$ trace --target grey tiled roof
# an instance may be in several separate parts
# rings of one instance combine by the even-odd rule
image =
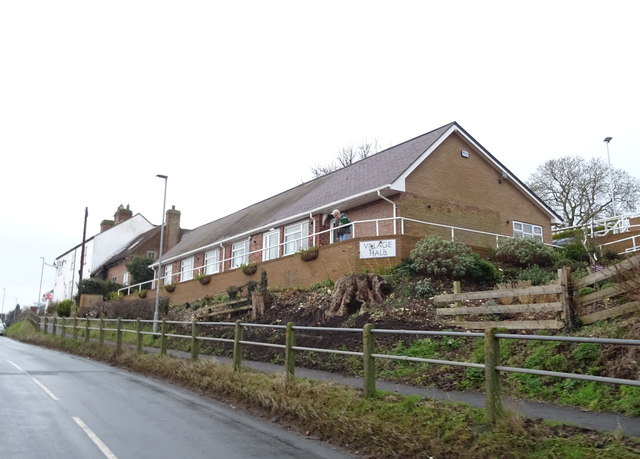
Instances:
[[[257,203],[232,214],[211,222],[195,229],[183,237],[181,241],[164,255],[162,260],[168,260],[181,254],[185,254],[211,244],[228,239],[255,229],[267,227],[272,223],[278,222],[294,216],[301,216],[325,207],[327,211],[332,204],[342,201],[366,191],[379,189],[393,182],[399,177],[439,138],[455,123],[450,123],[437,129],[370,156],[351,165],[307,182]]]
[[[382,189],[398,180],[420,157],[453,126],[462,132],[478,145],[482,151],[503,169],[509,171],[454,121],[422,135],[370,156],[351,165],[307,182],[224,217],[197,228],[183,236],[182,240],[162,257],[164,261],[191,253],[205,247],[263,228],[267,228],[279,222],[298,220],[312,212],[330,212],[336,203],[345,202],[362,193]],[[552,211],[520,181],[513,176],[519,186],[552,215]]]

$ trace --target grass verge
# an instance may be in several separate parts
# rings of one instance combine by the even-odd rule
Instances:
[[[234,372],[230,366],[202,360],[197,362],[153,354],[138,355],[128,351],[117,353],[109,346],[100,347],[97,343],[65,339],[39,333],[26,323],[11,325],[6,333],[12,338],[109,363],[145,375],[161,379],[244,408],[256,415],[260,415],[319,439],[325,440],[370,457],[432,457],[463,458],[471,457],[528,458],[636,458],[640,453],[640,440],[575,427],[551,425],[510,414],[492,429],[485,423],[483,411],[463,405],[442,402],[415,396],[404,396],[380,392],[373,399],[363,399],[361,391],[331,383],[296,378],[289,380],[282,375],[265,374],[246,370]]]

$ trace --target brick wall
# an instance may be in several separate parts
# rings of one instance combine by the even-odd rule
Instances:
[[[265,262],[258,262],[258,270],[253,275],[247,276],[238,269],[212,275],[211,283],[203,285],[196,279],[178,284],[174,292],[170,293],[161,288],[161,296],[168,297],[171,304],[182,304],[186,302],[192,302],[207,295],[214,296],[226,293],[226,288],[232,285],[239,286],[245,285],[249,280],[260,281],[261,270],[267,271],[269,288],[307,288],[314,283],[328,279],[335,281],[345,275],[363,271],[376,272],[384,268],[394,266],[407,256],[417,241],[418,237],[396,236],[397,256],[393,258],[359,260],[359,240],[348,240],[319,248],[319,255],[317,259],[307,262],[302,261],[297,255],[292,255]],[[156,293],[150,291],[149,294],[152,298]],[[377,238],[364,238],[368,240]]]
[[[544,242],[551,242],[550,219],[545,213],[522,193],[510,180],[502,178],[500,172],[480,153],[456,134],[449,136],[407,179],[407,195],[400,200],[401,215],[418,219],[455,226],[467,227],[500,234],[512,235],[512,221],[517,221],[543,226]],[[465,159],[461,154],[462,149],[470,154]]]

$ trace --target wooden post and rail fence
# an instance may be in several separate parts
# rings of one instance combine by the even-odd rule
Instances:
[[[631,301],[612,307],[604,306],[599,310],[586,314],[579,315],[582,309],[596,303],[609,301],[613,297],[631,293],[640,294],[640,254],[580,278],[574,278],[569,267],[558,269],[558,281],[549,284],[519,288],[501,289],[460,293],[460,286],[454,284],[454,293],[434,296],[435,303],[450,303],[450,307],[436,308],[436,314],[443,317],[454,316],[455,320],[448,322],[458,327],[480,330],[492,328],[519,329],[573,329],[579,324],[588,324],[640,310],[640,301]],[[462,320],[463,316],[477,316],[510,314],[527,315],[538,315],[542,313],[552,313],[554,318],[515,320]],[[519,304],[496,304],[492,301],[487,304],[472,306],[459,306],[464,302],[476,300],[505,300],[510,303],[516,298],[520,300]],[[577,292],[584,287],[595,285],[608,280],[612,285],[583,296],[578,296]]]

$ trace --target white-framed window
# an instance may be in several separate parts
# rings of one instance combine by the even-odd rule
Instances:
[[[205,274],[214,274],[220,272],[220,268],[219,264],[220,260],[219,253],[220,253],[219,249],[216,249],[205,252],[204,259]]]
[[[243,241],[237,242],[232,245],[231,262],[231,268],[237,268],[244,264],[248,264],[248,239]]]
[[[289,255],[294,253],[303,248],[308,248],[309,225],[308,221],[304,221],[284,228],[284,255]]]
[[[263,239],[263,252],[262,257],[263,261],[266,261],[278,258],[279,256],[280,230],[278,229],[264,234]]]
[[[186,259],[181,260],[181,266],[180,281],[182,282],[187,281],[193,279],[193,273],[194,259],[195,258],[191,257]]]
[[[172,274],[173,268],[173,264],[169,264],[164,266],[164,276],[163,283],[164,285],[172,283],[172,279],[173,273]]]
[[[129,285],[129,274],[130,274],[127,270],[123,275],[123,285]]]
[[[516,237],[526,238],[530,238],[543,242],[543,230],[541,226],[525,223],[521,222],[513,221],[513,236]]]

